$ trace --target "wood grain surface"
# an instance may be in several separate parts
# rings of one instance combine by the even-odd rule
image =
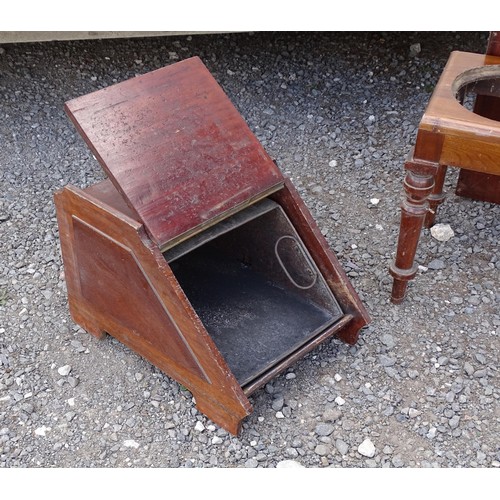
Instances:
[[[66,111],[98,160],[128,204],[144,224],[151,237],[162,250],[187,237],[257,199],[279,188],[282,182],[282,175],[232,103],[199,58],[194,57],[71,100],[65,104]]]

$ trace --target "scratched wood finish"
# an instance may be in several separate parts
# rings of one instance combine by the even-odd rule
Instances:
[[[227,96],[198,57],[194,57],[66,102],[65,108],[69,116],[118,190],[143,223],[151,237],[162,249],[215,221],[242,205],[278,188],[282,180],[282,175]]]
[[[456,188],[456,194],[463,197],[485,202],[500,204],[500,175],[461,169],[458,178]],[[478,95],[474,107],[474,113],[492,120],[496,120],[500,127],[500,97],[492,96]]]
[[[493,203],[500,204],[500,175],[489,174],[461,169],[458,177],[456,189],[456,194],[460,196],[470,198],[475,200]],[[500,122],[500,97],[478,95],[474,105],[474,112],[480,115]],[[490,33],[486,54],[493,56],[500,56],[500,32],[494,31]]]
[[[109,333],[184,386],[194,395],[197,408],[213,421],[233,434],[239,434],[244,418],[253,411],[248,396],[327,339],[335,336],[352,345],[357,341],[361,329],[369,323],[370,318],[340,265],[291,182],[282,175],[198,57],[187,60],[76,99],[67,103],[66,110],[110,178],[82,190],[68,185],[55,194],[55,198],[70,310],[73,320],[99,339]],[[163,254],[163,250],[263,197],[272,198],[282,207],[340,305],[343,316],[292,352],[272,363],[242,388],[191,304]]]
[[[474,110],[469,110],[457,100],[457,95],[463,86],[472,82],[485,80],[496,81],[499,71],[491,66],[500,66],[500,57],[456,51],[451,54],[420,122],[415,144],[412,152],[405,163],[406,174],[404,184],[406,197],[401,206],[401,221],[396,256],[388,271],[394,278],[391,301],[397,304],[404,300],[408,282],[416,276],[416,266],[414,261],[421,231],[424,224],[428,227],[434,223],[437,207],[443,200],[442,189],[446,168],[455,167],[497,179],[500,174],[500,122],[493,118],[496,107],[486,112],[479,107],[485,104],[480,102]],[[478,86],[487,99],[498,99],[498,85]],[[483,188],[482,195],[487,192]],[[483,111],[480,115],[477,111]]]
[[[500,32],[498,31],[492,31],[491,33],[490,31],[486,52],[487,54],[495,56],[500,56]]]
[[[369,315],[354,289],[341,265],[325,239],[307,207],[290,180],[286,178],[284,188],[270,196],[274,201],[278,202],[293,224],[295,229],[314,260],[345,314],[349,314],[351,319],[343,328],[334,332],[344,343],[355,344],[359,337],[359,331],[371,322]]]
[[[453,85],[457,77],[465,71],[490,65],[500,65],[500,57],[456,51],[451,53],[450,57],[421,120],[415,146],[415,158],[431,161],[437,161],[444,165],[452,166],[489,173],[500,174],[500,164],[497,160],[500,154],[500,124],[493,120],[476,114],[462,106],[455,97],[453,90]],[[436,152],[431,147],[431,142],[427,140],[421,141],[418,136],[422,131],[441,136],[443,141],[440,150]],[[482,161],[477,161],[478,154],[482,156]]]
[[[98,198],[101,191],[105,200],[111,199],[109,187],[102,183],[98,189],[94,187],[88,192],[69,186],[55,194],[55,198],[70,311],[73,320],[94,336],[101,338],[108,334],[116,338],[190,390],[195,398],[197,407],[213,421],[233,434],[239,433],[243,418],[251,413],[252,407],[211,338],[188,301],[160,251],[149,239],[140,223],[117,211]]]
[[[244,387],[240,386],[183,291],[159,249],[148,237],[140,221],[118,210],[124,204],[111,182],[107,180],[83,190],[68,185],[55,194],[55,199],[71,316],[76,323],[98,338],[103,338],[107,333],[119,340],[190,390],[194,396],[197,408],[213,421],[233,434],[238,435],[245,417],[252,413],[252,406],[247,397],[322,343],[334,336],[353,345],[358,339],[360,330],[371,321],[368,314],[308,210],[290,181],[286,180],[283,188],[271,196],[281,204],[336,297],[345,314],[339,322],[324,331]]]

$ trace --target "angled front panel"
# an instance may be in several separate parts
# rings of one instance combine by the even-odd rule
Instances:
[[[234,106],[199,58],[195,57],[66,102],[66,110],[77,128],[123,197],[143,222],[151,237],[163,251],[177,239],[182,239],[272,191],[278,189],[283,181],[282,175]]]

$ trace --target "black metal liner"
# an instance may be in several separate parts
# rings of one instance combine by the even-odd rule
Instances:
[[[195,245],[192,251],[178,251],[174,261],[170,265],[183,290],[241,386],[250,382],[340,319],[343,313],[281,208],[275,204],[270,210],[266,199],[264,210],[251,208],[249,219],[240,214],[230,230],[214,237],[207,235],[204,243]],[[277,254],[277,241],[284,236],[288,236],[280,242]],[[305,285],[304,289],[296,286],[299,282]]]

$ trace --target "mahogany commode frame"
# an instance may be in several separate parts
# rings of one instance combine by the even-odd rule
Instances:
[[[191,391],[198,409],[229,432],[238,435],[243,419],[253,411],[248,396],[333,335],[352,345],[370,318],[347,277],[290,180],[284,177],[200,59],[194,57],[66,102],[67,112],[109,178],[83,190],[69,185],[54,194],[70,310],[73,320],[98,339],[108,332]]]
[[[487,55],[458,51],[452,52],[436,86],[419,125],[415,145],[405,163],[406,174],[404,185],[406,197],[401,206],[401,220],[396,257],[389,270],[394,279],[391,300],[397,304],[404,300],[408,282],[416,276],[418,266],[414,261],[422,226],[430,227],[434,224],[437,208],[444,201],[443,188],[447,167],[461,168],[457,188],[457,194],[478,200],[500,203],[500,59],[500,40],[497,32],[491,32]],[[468,108],[466,100],[468,94],[475,96],[473,107]]]

